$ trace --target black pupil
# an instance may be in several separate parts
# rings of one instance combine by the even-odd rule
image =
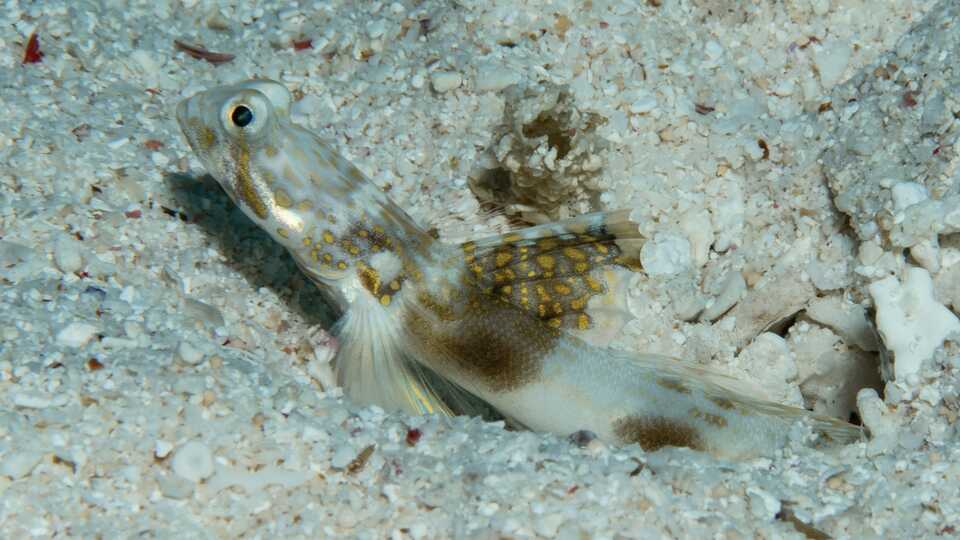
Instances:
[[[253,113],[247,106],[237,106],[232,113],[231,118],[235,125],[239,127],[244,127],[250,124],[253,120]]]

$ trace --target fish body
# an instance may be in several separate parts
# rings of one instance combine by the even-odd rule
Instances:
[[[334,361],[338,382],[352,400],[412,414],[465,414],[504,419],[517,426],[565,435],[585,430],[615,444],[637,443],[648,450],[680,445],[731,458],[768,453],[786,444],[790,426],[798,420],[808,421],[824,441],[849,442],[861,437],[860,428],[835,419],[750,397],[734,379],[666,356],[622,353],[604,346],[631,318],[624,304],[628,279],[642,270],[636,254],[644,239],[624,211],[597,213],[453,246],[435,240],[346,159],[313,133],[289,121],[291,94],[282,84],[267,80],[253,80],[201,92],[179,103],[176,115],[186,138],[203,165],[245,213],[287,249],[307,276],[332,293],[344,314],[334,330],[342,343]]]

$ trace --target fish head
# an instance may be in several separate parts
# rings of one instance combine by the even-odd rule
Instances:
[[[250,80],[237,84],[219,87],[198,93],[179,102],[176,112],[177,120],[190,146],[205,168],[217,181],[236,204],[250,217],[259,223],[281,217],[271,184],[275,175],[283,166],[266,158],[282,154],[277,145],[284,140],[281,133],[289,123],[289,110],[292,99],[290,92],[280,83],[269,80]]]
[[[373,259],[398,258],[405,252],[428,255],[432,239],[355,166],[314,133],[292,122],[289,117],[292,95],[283,84],[269,80],[256,79],[199,92],[177,104],[176,116],[182,131],[199,160],[241,210],[276,241],[288,249],[301,267],[314,279],[328,283],[355,276],[361,269],[373,267]]]

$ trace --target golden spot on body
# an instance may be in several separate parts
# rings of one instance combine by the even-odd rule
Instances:
[[[609,250],[609,248],[605,245],[601,243],[598,243],[594,246],[600,254],[608,254]]]
[[[312,201],[308,199],[304,199],[299,202],[297,206],[298,210],[304,211],[308,211],[312,209],[313,205]]]
[[[545,303],[542,303],[538,304],[538,313],[541,318],[545,318],[546,316],[547,307]]]
[[[272,145],[268,144],[264,146],[264,150],[265,154],[269,157],[275,157],[278,153],[278,151],[276,147]]]
[[[346,262],[342,261],[339,261],[337,264],[337,268],[341,270],[346,270],[347,268],[347,266]]]
[[[558,317],[554,317],[547,320],[547,324],[552,328],[556,329],[560,328],[562,324],[562,320]]]
[[[293,168],[288,164],[283,166],[282,174],[286,180],[292,184],[298,184],[299,182],[297,177],[294,172]]]
[[[474,252],[476,247],[476,243],[473,241],[469,241],[461,245],[462,250],[466,253],[472,253]]]
[[[217,137],[215,132],[211,129],[203,125],[198,131],[198,142],[202,150],[209,151],[217,142]]]
[[[305,236],[302,241],[303,245],[306,247],[310,246],[313,242],[312,238],[308,236]]]
[[[324,262],[329,263],[327,264],[332,263],[333,259],[333,258],[332,254],[328,253],[323,253],[322,256]]]
[[[540,251],[550,251],[559,246],[559,242],[556,238],[552,237],[542,239],[538,240],[536,244]]]
[[[574,268],[575,272],[580,273],[586,273],[589,269],[589,263],[585,262],[577,262],[574,266]]]
[[[369,231],[368,231],[364,229],[359,229],[356,233],[358,237],[363,238],[367,238],[369,235]]]
[[[558,294],[563,295],[568,295],[572,293],[572,288],[566,284],[560,283],[555,283],[553,287],[554,291]]]
[[[705,449],[704,443],[698,431],[688,424],[664,417],[658,416],[649,417],[637,416],[626,416],[613,421],[614,434],[624,443],[637,443],[646,451],[654,451],[667,446],[686,447],[701,451]]]
[[[390,287],[393,291],[397,291],[399,290],[401,285],[399,281],[395,279],[391,281],[389,285]]]
[[[532,277],[536,277],[536,272],[532,270],[527,273],[527,277],[534,278]]]
[[[381,225],[377,224],[372,227],[373,232],[376,234],[380,235],[384,235],[385,234],[385,230]]]
[[[517,242],[523,239],[522,235],[515,233],[510,233],[502,237],[503,241],[507,243],[512,243]]]
[[[495,266],[498,268],[505,266],[512,260],[513,254],[509,251],[504,250],[496,251],[495,258]]]
[[[236,176],[237,188],[238,194],[243,201],[255,214],[259,219],[266,219],[268,215],[268,211],[267,206],[257,192],[254,182],[250,174],[250,157],[249,152],[242,144],[235,147]]]
[[[568,246],[563,248],[562,251],[563,255],[572,260],[577,261],[585,261],[587,257],[586,253],[581,250],[577,248]]]
[[[555,265],[555,260],[553,256],[547,255],[539,255],[536,257],[536,261],[544,270],[552,270]]]
[[[588,287],[594,292],[602,292],[603,288],[602,284],[595,278],[591,276],[585,276],[584,280]]]
[[[478,276],[482,274],[483,273],[483,269],[481,265],[479,264],[475,264],[471,265],[471,271],[478,275]]]
[[[391,296],[389,294],[385,294],[380,297],[380,301],[381,305],[386,306],[390,304],[391,300]]]
[[[551,299],[550,295],[547,292],[545,288],[542,284],[538,284],[535,286],[539,299],[544,302],[550,301]]]
[[[727,410],[731,410],[735,409],[735,403],[731,400],[727,398],[718,396],[711,396],[707,398],[721,409]]]
[[[583,313],[580,313],[577,318],[577,325],[578,329],[582,330],[586,330],[590,328],[591,324],[591,320],[589,316]]]
[[[570,306],[572,310],[577,311],[583,310],[585,308],[588,301],[588,296],[582,296],[582,297],[575,299],[570,302]]]
[[[332,244],[335,243],[335,238],[331,231],[327,230],[325,230],[322,234],[323,241],[328,244]]]
[[[277,234],[282,237],[282,238],[287,239],[289,235],[287,229],[280,227],[279,226],[276,230]]]
[[[554,314],[557,315],[561,315],[563,314],[563,310],[562,305],[558,302],[554,302],[552,306]]]
[[[507,295],[512,294],[512,290],[513,290],[511,285],[504,285],[500,290],[501,293]]]
[[[275,202],[279,207],[284,208],[288,208],[292,207],[293,203],[292,199],[286,191],[278,188],[274,192],[274,198]]]
[[[669,390],[683,394],[690,394],[691,390],[679,380],[672,378],[663,377],[656,380],[657,385]]]
[[[702,420],[711,425],[722,428],[728,425],[727,419],[719,415],[709,413],[702,411],[695,407],[690,409],[689,413],[693,416]]]
[[[310,252],[311,257],[314,262],[318,262],[319,260],[319,255],[318,251],[315,249]]]
[[[516,276],[512,269],[508,268],[504,268],[504,269],[494,272],[494,279],[496,283],[506,282],[515,280]]]
[[[361,263],[357,271],[358,277],[362,286],[373,295],[378,295],[381,284],[381,280],[379,272],[376,269]]]

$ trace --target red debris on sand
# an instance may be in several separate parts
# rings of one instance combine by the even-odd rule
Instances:
[[[179,40],[174,40],[174,44],[177,49],[184,52],[190,56],[197,59],[205,60],[215,65],[230,62],[235,58],[235,54],[225,53],[219,53],[210,51],[198,46],[189,45]]]
[[[902,99],[901,103],[903,107],[908,108],[912,108],[918,104],[917,97],[919,92],[913,91],[907,91],[902,95]]]
[[[154,139],[147,139],[143,144],[145,148],[152,151],[156,151],[164,146],[164,142]]]
[[[406,442],[408,446],[415,446],[419,441],[422,435],[422,433],[419,429],[415,428],[409,428],[406,437]]]
[[[22,64],[35,63],[41,62],[44,54],[40,49],[38,36],[37,32],[33,32],[28,39],[24,52]]]
[[[300,51],[313,48],[312,38],[305,38],[298,40],[293,40],[292,43],[293,49],[296,51]]]

